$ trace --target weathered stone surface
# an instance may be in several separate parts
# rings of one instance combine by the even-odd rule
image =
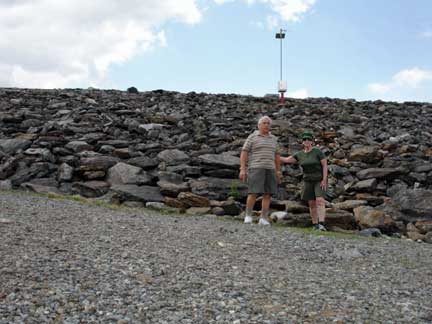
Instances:
[[[177,165],[190,160],[189,156],[182,151],[177,149],[174,149],[170,150],[165,150],[159,153],[157,157],[162,161],[166,162],[169,165]]]
[[[132,165],[127,164],[123,162],[119,162],[108,170],[107,179],[106,181],[112,185],[125,184],[134,184],[139,185],[150,184],[153,178],[140,168]]]
[[[23,139],[15,138],[17,139],[0,139],[0,151],[2,151],[7,154],[13,154],[20,150],[25,150],[32,145],[31,141]]]
[[[158,159],[151,158],[144,156],[138,156],[140,157],[135,157],[128,160],[127,163],[141,168],[145,170],[153,169],[153,168],[157,167],[159,163]]]
[[[305,213],[309,212],[309,207],[299,202],[295,201],[290,201],[286,200],[281,202],[284,203],[286,208],[286,211],[289,213]]]
[[[349,155],[349,160],[356,161],[371,162],[375,162],[379,159],[378,152],[378,147],[372,146],[361,146],[363,147],[356,148],[352,150],[351,151]]]
[[[289,155],[302,148],[297,136],[305,129],[311,130],[329,162],[329,187],[326,200],[343,204],[347,200],[366,200],[369,206],[374,206],[397,221],[406,223],[429,219],[430,209],[425,203],[431,198],[423,193],[403,197],[404,190],[432,191],[432,170],[430,145],[432,130],[432,105],[428,103],[391,103],[380,101],[358,101],[326,98],[310,98],[302,100],[287,98],[285,104],[275,107],[276,98],[233,95],[185,94],[160,90],[132,93],[114,90],[62,89],[49,90],[29,89],[0,89],[0,179],[16,188],[27,182],[40,186],[50,186],[33,180],[47,177],[57,179],[59,189],[72,194],[72,183],[95,181],[107,182],[111,176],[108,170],[120,162],[144,170],[149,178],[144,181],[134,172],[120,182],[145,184],[173,198],[185,189],[206,198],[225,202],[230,195],[236,202],[229,214],[238,208],[244,209],[247,192],[246,184],[238,182],[239,157],[244,140],[256,127],[257,118],[265,113],[274,120],[272,133],[278,136],[283,156]],[[308,208],[299,203],[301,172],[297,165],[285,165],[283,178],[276,199],[294,201],[299,207],[287,206],[273,200],[270,209],[308,214]],[[121,200],[137,202],[136,198],[123,195]],[[258,199],[256,210],[261,206]]]
[[[377,186],[377,179],[373,178],[374,179],[369,179],[356,182],[356,183],[349,188],[350,191],[367,192],[371,192],[375,190]]]
[[[172,212],[177,212],[181,211],[177,208],[171,207],[161,202],[147,202],[145,205],[146,208],[152,209],[165,212],[167,211]]]
[[[407,237],[415,241],[421,240],[420,241],[426,240],[425,239],[425,235],[418,232],[412,231],[408,231],[406,235],[407,235]]]
[[[176,208],[183,211],[190,207],[187,203],[176,198],[168,197],[170,196],[165,196],[164,199],[164,203],[168,206]]]
[[[100,155],[102,156],[89,157],[85,157],[81,159],[80,164],[80,168],[79,166],[80,171],[107,171],[110,167],[114,166],[118,161],[119,163],[119,159],[111,156],[106,156]]]
[[[177,198],[179,200],[186,205],[190,207],[208,207],[210,206],[210,202],[208,198],[189,192],[180,192]]]
[[[360,206],[364,206],[368,204],[368,202],[364,200],[347,200],[345,201],[340,203],[336,203],[332,206],[334,206],[334,208],[339,209],[351,211],[355,208]]]
[[[182,192],[191,191],[187,182],[175,183],[167,181],[161,180],[163,181],[158,181],[157,184],[160,188],[160,192],[165,196],[176,197],[178,196],[180,192]]]
[[[211,199],[220,200],[225,200],[230,196],[233,189],[233,184],[235,184],[235,188],[238,193],[239,197],[244,198],[247,196],[247,185],[236,180],[230,179],[223,179],[207,177],[201,177],[200,179],[188,181],[193,193],[200,195],[208,196],[210,200]]]
[[[233,215],[231,216],[239,215],[241,212],[241,207],[240,203],[232,199],[229,199],[225,201],[210,201],[210,205],[213,207],[218,207],[222,208],[224,216],[225,215]]]
[[[146,186],[128,185],[115,185],[111,186],[111,190],[115,192],[119,197],[121,201],[131,200],[136,201],[140,201],[144,203],[151,201],[156,202],[164,202],[164,197],[160,193],[159,187]]]
[[[340,210],[332,208],[326,210],[326,224],[331,227],[332,226],[336,226],[343,229],[347,230],[351,230],[356,228],[356,222],[353,214],[350,212],[344,210]]]
[[[66,144],[65,148],[73,151],[73,152],[92,151],[93,151],[93,146],[84,141],[72,141],[67,144]]]
[[[229,154],[223,153],[221,154],[205,154],[198,157],[198,158],[202,163],[213,166],[217,167],[228,168],[232,168],[238,170],[240,166],[240,161],[239,157],[233,156]]]
[[[377,228],[367,228],[360,231],[359,230],[359,235],[367,237],[378,237],[382,236],[382,235],[381,231]]]
[[[287,213],[284,219],[278,221],[282,224],[289,226],[293,226],[308,227],[312,225],[312,223],[311,218],[309,213],[295,213],[297,214],[291,213]]]
[[[425,219],[432,219],[432,190],[417,189],[417,190],[408,189],[399,191],[393,198],[394,202],[399,205],[399,209],[404,213],[410,216],[414,216],[418,218]]]
[[[394,220],[388,215],[383,212],[384,211],[374,209],[368,206],[361,206],[354,209],[354,216],[357,223],[363,228],[378,228],[383,231],[389,232],[396,227]]]
[[[387,178],[385,179],[397,177],[399,174],[403,173],[403,169],[397,168],[371,168],[369,169],[365,169],[358,172],[357,172],[356,176],[361,180],[375,178],[379,179],[380,178]]]
[[[11,190],[13,188],[12,184],[10,180],[1,180],[0,183],[0,190]]]
[[[17,187],[23,183],[35,178],[43,178],[48,176],[57,170],[57,166],[53,164],[46,162],[37,162],[39,163],[34,163],[29,167],[25,165],[20,165],[16,172],[13,176],[9,178],[13,186]]]
[[[32,191],[37,193],[52,194],[59,194],[59,195],[63,194],[57,187],[47,186],[33,183],[29,182],[28,182],[21,184],[21,188]]]
[[[415,223],[415,227],[419,230],[420,233],[425,234],[429,232],[432,232],[432,219],[430,220],[426,220],[418,221]]]
[[[186,212],[187,214],[192,215],[202,215],[209,214],[211,212],[211,208],[209,207],[191,207],[186,210]]]
[[[62,163],[59,168],[58,176],[58,180],[61,181],[68,182],[72,181],[73,176],[74,168],[66,163]]]
[[[110,186],[107,182],[101,181],[89,181],[85,182],[77,182],[73,183],[72,188],[80,195],[84,197],[91,198],[99,197],[104,195],[105,194],[109,191]]]

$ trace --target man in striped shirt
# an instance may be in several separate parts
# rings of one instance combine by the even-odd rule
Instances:
[[[269,208],[272,195],[277,194],[277,182],[281,174],[280,169],[280,155],[278,141],[276,137],[270,133],[271,124],[272,120],[267,116],[262,116],[258,122],[258,130],[251,134],[244,143],[240,157],[240,172],[239,177],[241,181],[248,183],[248,195],[246,203],[246,210],[244,223],[252,223],[252,211],[258,194],[263,194],[261,216],[260,214],[259,224],[264,225],[270,225],[269,218]]]

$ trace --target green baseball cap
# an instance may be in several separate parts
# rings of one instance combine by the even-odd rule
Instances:
[[[308,139],[313,140],[313,134],[310,132],[303,132],[301,136],[302,140]]]

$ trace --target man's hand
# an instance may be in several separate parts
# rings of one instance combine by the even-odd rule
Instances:
[[[247,178],[247,171],[245,169],[241,169],[239,174],[239,178],[242,182],[246,182]]]

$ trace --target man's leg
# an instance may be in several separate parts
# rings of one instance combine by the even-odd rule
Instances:
[[[262,207],[259,224],[264,225],[270,225],[269,218],[269,211],[271,200],[271,198],[272,194],[276,194],[277,192],[277,180],[275,170],[265,170],[264,185],[264,192],[262,200]]]
[[[271,199],[271,194],[267,193],[264,193],[263,195],[262,202],[262,206],[261,217],[265,219],[268,219],[268,216]]]
[[[246,204],[246,209],[245,214],[244,223],[252,223],[252,215],[253,207],[254,207],[257,195],[255,194],[248,194]]]

